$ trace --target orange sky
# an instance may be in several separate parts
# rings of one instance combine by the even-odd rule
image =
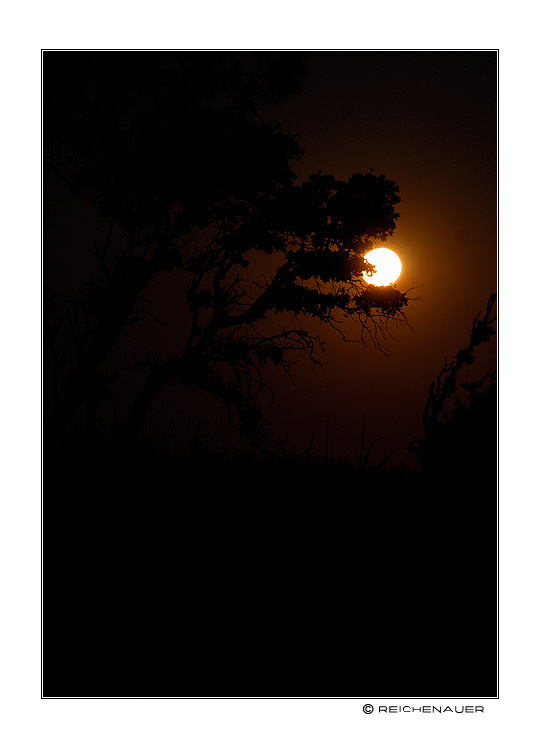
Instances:
[[[398,448],[395,459],[408,456],[401,451],[408,441],[408,433],[419,433],[427,388],[444,363],[466,344],[473,318],[484,309],[490,294],[497,290],[497,64],[496,52],[322,52],[309,55],[305,86],[298,96],[269,110],[268,116],[292,132],[298,132],[306,151],[297,171],[300,179],[319,169],[340,179],[371,168],[398,183],[401,193],[397,229],[388,245],[398,253],[404,266],[397,286],[402,290],[419,285],[414,293],[423,299],[410,305],[406,315],[413,329],[403,328],[397,332],[398,343],[390,341],[388,358],[376,351],[336,343],[330,347],[325,372],[302,378],[302,388],[287,404],[285,416],[289,421],[318,429],[320,446],[327,418],[336,457],[346,452],[353,458],[358,452],[358,438],[364,413],[371,438],[384,437],[378,448],[381,455]],[[486,370],[495,366],[495,345],[478,357]],[[315,398],[321,407],[316,416],[312,406]]]

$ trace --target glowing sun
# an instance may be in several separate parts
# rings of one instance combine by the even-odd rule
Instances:
[[[378,247],[366,253],[364,257],[366,261],[376,268],[371,276],[364,273],[363,279],[369,284],[377,286],[385,286],[394,283],[401,274],[401,261],[397,254],[393,251],[385,247]]]

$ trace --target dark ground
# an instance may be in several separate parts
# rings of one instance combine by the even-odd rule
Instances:
[[[103,446],[99,450],[63,449],[46,455],[44,467],[43,538],[43,697],[493,697],[497,696],[497,491],[482,475],[430,480],[394,472],[365,472],[346,465],[276,464],[253,461],[224,462],[212,457],[186,466],[140,450],[123,454]]]

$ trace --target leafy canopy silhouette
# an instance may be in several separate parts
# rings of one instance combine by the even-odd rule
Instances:
[[[317,364],[322,341],[308,320],[339,330],[344,318],[358,322],[361,342],[383,348],[390,321],[403,321],[408,297],[393,286],[379,288],[368,285],[362,276],[372,268],[363,258],[366,251],[391,236],[398,218],[399,187],[383,175],[354,173],[345,181],[318,172],[299,185],[292,167],[303,153],[295,137],[259,120],[259,108],[270,96],[289,95],[302,79],[301,57],[292,53],[85,53],[47,52],[44,56],[44,137],[46,164],[77,193],[92,201],[110,227],[109,238],[95,249],[100,271],[68,306],[46,303],[44,332],[53,352],[53,413],[45,425],[50,436],[58,435],[84,405],[90,430],[113,379],[144,371],[144,380],[135,396],[125,429],[133,438],[140,432],[152,401],[164,386],[179,381],[220,397],[243,435],[263,443],[265,435],[260,396],[269,389],[263,372],[267,366],[279,367],[288,374],[299,353]],[[145,291],[156,276],[173,271],[180,274],[179,293],[185,294],[184,334],[174,355],[162,359],[152,353],[105,376],[103,368],[125,326],[151,313],[145,305]]]

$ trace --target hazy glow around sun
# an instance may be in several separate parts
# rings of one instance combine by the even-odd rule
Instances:
[[[392,284],[397,280],[401,273],[401,262],[399,257],[394,251],[384,247],[378,247],[366,253],[364,257],[366,261],[376,268],[371,276],[364,273],[363,279],[369,284],[377,286],[384,286]]]

